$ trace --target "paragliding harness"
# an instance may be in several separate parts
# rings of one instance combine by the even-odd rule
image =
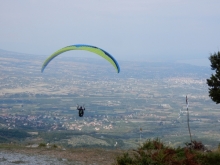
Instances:
[[[81,106],[77,106],[77,110],[79,110],[79,117],[83,117],[85,109],[84,105],[83,107]]]

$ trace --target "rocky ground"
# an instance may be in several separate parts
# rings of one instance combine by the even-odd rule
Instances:
[[[74,149],[68,150],[40,148],[18,148],[2,149],[1,147],[0,152],[0,165],[12,165],[16,164],[33,165],[105,165],[110,165],[114,164],[115,160],[115,159],[122,151],[118,150],[114,150],[94,149]]]

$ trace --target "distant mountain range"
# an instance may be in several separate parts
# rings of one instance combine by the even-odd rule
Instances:
[[[180,63],[176,63],[170,62],[172,63],[164,62],[141,62],[123,61],[119,61],[119,64],[121,68],[121,72],[119,77],[124,78],[155,78],[176,77],[185,77],[185,76],[189,77],[189,76],[201,78],[207,78],[211,75],[212,71],[209,67],[201,66],[197,66],[188,64]],[[31,60],[39,60],[43,62],[46,58],[48,56],[38,55],[28,54],[16,52],[9,51],[1,49],[0,50],[0,58],[2,57],[9,58]],[[110,71],[111,70],[110,66],[106,65],[106,62],[101,59],[93,58],[89,58],[77,57],[69,55],[65,56],[59,57],[64,62],[78,62],[86,64],[92,64],[99,65],[103,67],[108,67]],[[107,74],[115,74],[115,72],[111,72]]]

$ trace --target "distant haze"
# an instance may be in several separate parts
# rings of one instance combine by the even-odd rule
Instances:
[[[209,55],[219,50],[220,44],[219,40],[220,36],[219,30],[220,28],[220,1],[216,0],[207,1],[207,0],[194,1],[186,0],[135,0],[113,0],[109,1],[91,0],[78,1],[74,0],[67,0],[63,1],[57,0],[31,0],[9,1],[1,0],[0,11],[0,49],[24,53],[44,55],[46,57],[62,47],[74,44],[91,44],[102,48],[110,53],[118,60],[143,61],[182,62],[205,66],[209,66]]]

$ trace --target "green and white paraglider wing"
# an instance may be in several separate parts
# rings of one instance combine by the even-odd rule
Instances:
[[[102,57],[111,63],[118,73],[120,72],[120,68],[117,62],[114,58],[113,56],[112,56],[107,52],[102,49],[99,48],[94,46],[89,45],[77,44],[79,45],[74,45],[68,46],[58,50],[58,51],[55,52],[45,60],[42,66],[41,71],[42,73],[46,67],[50,62],[53,59],[57,56],[67,51],[74,50],[83,50],[92,52]]]

